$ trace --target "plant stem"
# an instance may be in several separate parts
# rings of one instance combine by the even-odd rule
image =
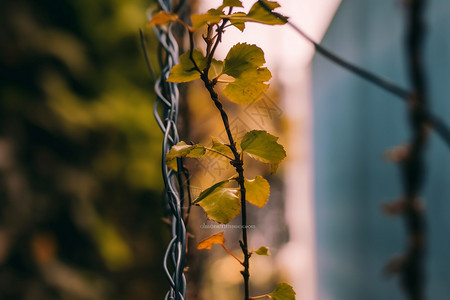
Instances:
[[[243,160],[237,150],[235,142],[230,128],[228,116],[224,109],[222,104],[219,100],[218,95],[214,89],[217,80],[210,80],[208,76],[214,54],[218,46],[221,41],[225,26],[229,20],[227,19],[223,19],[221,25],[217,27],[217,35],[211,38],[212,30],[212,26],[208,26],[207,36],[203,38],[207,45],[207,61],[206,66],[202,71],[193,58],[194,42],[193,32],[189,30],[190,54],[190,59],[194,65],[194,69],[200,73],[200,77],[209,93],[212,100],[219,111],[226,131],[229,142],[229,147],[233,153],[234,159],[231,158],[230,164],[235,168],[238,175],[237,181],[240,189],[242,237],[242,241],[238,241],[243,252],[244,258],[243,263],[239,260],[244,267],[244,269],[241,273],[243,277],[245,294],[244,300],[249,300],[249,259],[251,255],[248,251],[246,201],[246,194],[243,164]],[[232,7],[230,7],[228,14],[232,13]]]
[[[242,263],[244,269],[241,273],[243,277],[244,281],[245,300],[249,300],[249,261],[250,255],[248,251],[247,230],[246,195],[246,191],[244,183],[244,175],[243,162],[237,149],[229,124],[229,120],[221,102],[219,101],[218,96],[213,87],[213,83],[209,79],[205,72],[202,72],[201,78],[213,101],[220,113],[229,141],[229,146],[235,158],[230,162],[235,168],[238,175],[237,181],[240,189],[241,201],[241,214],[242,236],[242,241],[239,242],[244,255],[244,260]]]
[[[224,250],[229,254],[241,264],[243,264],[243,262],[238,258],[230,251],[226,248],[224,244],[221,244]]]
[[[243,160],[237,150],[235,142],[230,128],[228,116],[224,109],[222,104],[219,100],[218,95],[215,91],[214,87],[217,81],[209,79],[208,75],[212,60],[219,43],[221,42],[223,33],[228,19],[223,19],[221,25],[217,27],[217,36],[213,39],[209,38],[205,40],[207,44],[207,49],[211,49],[207,55],[207,63],[205,69],[200,70],[200,77],[209,93],[212,100],[219,111],[226,131],[229,142],[229,146],[235,158],[229,162],[235,168],[238,175],[237,181],[240,189],[242,238],[239,242],[241,248],[244,256],[242,264],[245,269],[241,271],[244,281],[244,300],[249,300],[249,279],[250,275],[249,270],[249,261],[250,255],[248,251],[247,224],[246,201],[246,194],[243,164]],[[191,44],[191,55],[193,50],[192,36],[190,36]],[[230,7],[228,15],[232,13],[232,7]],[[211,28],[207,29],[210,33]],[[191,59],[194,63],[192,56]]]
[[[252,300],[263,299],[269,297],[268,295],[260,295],[262,296],[257,296],[251,297],[248,299]]]

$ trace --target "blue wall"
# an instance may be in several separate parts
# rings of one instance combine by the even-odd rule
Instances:
[[[382,155],[388,149],[409,139],[405,107],[397,98],[343,70],[317,55],[313,62],[313,88],[315,139],[315,177],[317,242],[319,275],[319,299],[354,300],[404,299],[395,280],[382,277],[382,269],[388,259],[404,250],[405,234],[402,218],[382,215],[380,208],[382,203],[400,196],[402,192],[397,165],[384,162]],[[405,87],[409,86],[403,46],[404,12],[399,1],[393,0],[363,1],[359,0],[344,0],[322,44],[351,61],[391,79]],[[429,299],[449,299],[450,289],[450,152],[439,138],[432,134],[427,153],[428,171],[427,183],[423,193],[427,206],[429,248],[427,262],[428,290]],[[450,2],[446,0],[430,1],[427,12],[429,23],[426,56],[432,110],[450,123]]]

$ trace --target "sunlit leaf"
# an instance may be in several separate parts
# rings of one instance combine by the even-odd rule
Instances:
[[[193,26],[192,26],[194,30],[199,28],[207,24],[215,24],[219,23],[222,19],[221,15],[223,15],[223,13],[221,9],[211,9],[206,13],[204,14],[192,15],[191,18]]]
[[[242,32],[245,30],[245,22],[243,21],[231,19],[230,22],[231,24],[237,28]]]
[[[168,153],[166,155],[166,162],[168,166],[169,167],[175,170],[177,170],[177,162],[176,158],[182,157],[186,157],[197,158],[201,157],[205,154],[206,150],[204,146],[199,144],[194,145],[190,145],[186,144],[183,140],[172,147]]]
[[[188,82],[200,78],[200,71],[196,70],[194,65],[190,57],[190,50],[180,56],[180,63],[174,66],[171,71],[167,81],[172,82]],[[209,78],[214,78],[218,76],[222,73],[223,66],[223,62],[218,60],[212,59],[209,74]],[[198,68],[203,71],[207,64],[207,58],[203,55],[201,51],[197,50],[193,50],[192,56],[197,65]]]
[[[260,48],[255,45],[251,45],[244,43],[239,43],[232,47],[228,53],[224,63],[223,73],[233,77],[235,80],[226,86],[223,93],[228,97],[230,101],[242,104],[246,104],[254,102],[260,99],[269,86],[266,82],[270,80],[271,76],[269,69],[260,67],[265,63],[264,53]]]
[[[270,256],[269,248],[265,246],[261,246],[260,248],[253,252],[256,254],[259,255]]]
[[[295,300],[295,296],[296,294],[292,287],[288,284],[286,283],[279,283],[276,287],[276,288],[272,293],[268,294],[272,299],[277,300]]]
[[[231,101],[240,104],[248,104],[253,103],[261,99],[263,95],[267,90],[270,84],[264,83],[271,79],[271,72],[266,68],[258,68],[256,69],[250,69],[241,73],[239,77],[234,81],[230,83],[225,87],[223,91],[225,96]]]
[[[265,62],[264,53],[262,49],[255,45],[251,45],[244,43],[238,43],[231,48],[226,57],[223,72],[224,73],[236,78],[237,78],[245,71],[258,67],[262,66]]]
[[[246,200],[252,204],[261,208],[265,206],[269,198],[270,192],[270,186],[266,179],[261,176],[257,176],[252,180],[245,179]]]
[[[247,21],[260,23],[270,25],[282,25],[286,23],[285,21],[275,16],[268,11],[257,1],[252,7],[247,15]],[[281,6],[276,2],[272,1],[262,0],[266,5],[269,8],[273,11],[276,7],[277,8]]]
[[[216,183],[208,188],[201,192],[197,199],[192,203],[195,204],[196,204],[201,201],[212,193],[216,191],[218,189],[220,189],[231,180],[229,179],[228,179]]]
[[[233,153],[230,148],[221,142],[217,139],[213,137],[212,138],[212,145],[211,149],[222,154],[232,158],[234,157]],[[208,155],[215,156],[219,156],[220,154],[214,152],[208,151],[207,150]]]
[[[225,184],[229,182],[229,180],[226,180],[215,184],[202,192],[194,203],[202,207],[206,214],[208,218],[215,221],[219,223],[227,223],[231,221],[234,217],[240,213],[240,204],[239,193],[237,189],[224,187]]]
[[[173,21],[176,21],[178,18],[179,17],[175,14],[168,13],[165,11],[161,11],[159,12],[153,16],[152,20],[148,23],[149,26],[156,25],[164,25]]]
[[[224,0],[222,6],[227,7],[243,7],[242,2],[239,0]]]
[[[197,249],[211,249],[213,244],[219,244],[223,245],[225,241],[225,237],[224,239],[223,234],[225,232],[220,232],[218,233],[213,235],[203,240],[198,244]]]
[[[263,162],[271,164],[273,174],[276,170],[279,163],[286,157],[286,153],[282,145],[277,142],[278,138],[262,130],[253,130],[245,134],[245,135],[241,142],[241,146],[242,150],[246,152],[250,156],[255,159]]]
[[[200,78],[200,71],[196,70],[194,65],[190,57],[190,50],[180,56],[180,63],[174,66],[171,71],[167,81],[174,82],[186,82],[194,80]],[[197,50],[193,50],[192,56],[198,67],[202,70],[206,65],[206,57],[204,57],[201,51]]]

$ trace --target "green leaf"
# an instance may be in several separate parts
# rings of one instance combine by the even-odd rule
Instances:
[[[277,142],[278,138],[262,130],[253,130],[247,133],[246,133],[241,142],[241,146],[242,150],[248,154],[253,158],[262,162],[271,164],[272,169],[272,173],[276,172],[279,163],[286,157],[286,153],[282,145]]]
[[[209,196],[210,196],[210,194],[221,188],[231,180],[229,179],[228,179],[216,183],[208,188],[201,192],[199,196],[193,203],[194,204],[196,204],[204,199]]]
[[[168,153],[166,155],[166,164],[171,168],[177,171],[177,162],[176,158],[181,157],[186,157],[197,158],[201,157],[205,154],[206,150],[204,146],[199,144],[194,145],[190,145],[186,144],[183,140],[172,147]]]
[[[200,71],[196,70],[194,65],[190,57],[190,50],[180,56],[180,63],[174,66],[171,71],[167,81],[172,82],[188,82],[200,78]],[[209,70],[209,78],[214,78],[220,75],[222,71],[224,63],[221,61],[213,59]],[[206,67],[207,62],[207,58],[203,55],[201,51],[197,50],[193,50],[192,57],[201,71]]]
[[[234,156],[234,155],[230,148],[221,142],[217,139],[213,137],[212,138],[212,145],[211,149],[224,155],[233,158]],[[214,152],[208,151],[207,150],[208,155],[213,156],[219,156],[220,154]]]
[[[230,83],[225,87],[223,91],[225,96],[231,101],[240,104],[248,104],[253,103],[261,99],[263,95],[267,90],[270,84],[264,83],[271,79],[271,72],[266,68],[258,68],[256,69],[251,69],[243,72],[235,81]]]
[[[277,300],[295,300],[295,296],[296,294],[292,287],[288,284],[286,283],[279,283],[276,287],[276,288],[272,293],[268,294],[272,299]]]
[[[219,223],[228,223],[236,216],[240,213],[240,204],[239,193],[237,189],[229,188],[225,188],[224,185],[229,182],[229,179],[215,184],[202,192],[194,203],[202,207],[206,214],[208,218],[215,221]]]
[[[192,15],[191,18],[193,26],[192,26],[194,30],[195,30],[207,24],[215,24],[219,23],[222,19],[221,15],[223,15],[223,11],[220,9],[211,9],[206,13],[204,14]]]
[[[270,256],[269,248],[265,246],[261,246],[260,248],[253,252],[256,253],[254,254],[261,255]]]
[[[246,200],[252,204],[261,208],[265,206],[269,198],[270,192],[270,186],[266,179],[261,176],[256,176],[254,180],[249,180],[245,179],[245,183],[244,183],[246,191]]]
[[[210,79],[215,78],[219,76],[223,73],[224,63],[223,61],[212,59],[209,71],[209,75],[208,73]]]
[[[226,86],[223,93],[228,97],[230,101],[241,104],[247,104],[257,101],[267,89],[269,85],[264,83],[271,79],[271,72],[266,68],[260,68],[265,62],[264,53],[260,48],[255,45],[251,45],[244,43],[239,43],[232,47],[228,53],[224,63],[223,73],[235,78],[235,80]]]
[[[156,25],[164,25],[173,21],[174,21],[178,20],[178,16],[176,14],[172,14],[168,13],[165,11],[161,11],[159,12],[153,16],[152,20],[148,23],[149,26]]]
[[[282,25],[286,23],[283,19],[278,18],[268,11],[257,1],[252,7],[247,15],[247,21],[260,23],[270,25]],[[280,7],[279,3],[272,1],[262,0],[266,5],[272,11],[276,8]]]
[[[167,81],[174,82],[188,82],[200,78],[200,71],[196,70],[194,65],[190,58],[190,50],[180,56],[180,63],[174,66],[171,71]],[[193,50],[192,56],[197,65],[201,70],[205,68],[207,60],[203,55],[201,51],[197,50]]]
[[[231,19],[230,22],[230,23],[242,32],[245,30],[245,22],[243,21]]]
[[[227,74],[237,79],[243,72],[253,68],[260,67],[265,63],[264,54],[263,50],[255,45],[251,45],[244,43],[238,43],[231,48],[226,57],[224,66],[223,73]]]
[[[224,0],[222,6],[225,7],[243,7],[243,5],[241,1],[239,0]]]

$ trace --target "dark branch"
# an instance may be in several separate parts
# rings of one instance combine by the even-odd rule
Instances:
[[[409,108],[410,125],[412,133],[409,154],[401,165],[405,197],[407,202],[404,218],[407,231],[407,241],[405,262],[401,271],[401,286],[410,300],[425,300],[425,283],[424,263],[426,248],[426,222],[424,212],[415,205],[415,201],[420,195],[424,181],[425,171],[424,153],[428,138],[427,121],[428,113],[427,106],[426,75],[424,70],[422,53],[424,34],[424,22],[423,17],[425,0],[412,0],[407,9],[407,30],[405,42],[409,65],[411,81],[414,91],[414,98]]]
[[[299,34],[309,42],[314,45],[316,51],[331,61],[351,72],[364,79],[397,96],[402,100],[406,102],[408,100],[415,99],[416,97],[413,92],[407,90],[394,83],[371,72],[353,64],[345,60],[340,57],[316,42],[297,26],[290,22],[289,22],[288,18],[271,10],[263,1],[258,0],[261,6],[274,16],[284,21]],[[442,139],[449,149],[450,147],[450,129],[442,120],[432,114],[428,111],[424,111],[423,114],[426,119]]]

